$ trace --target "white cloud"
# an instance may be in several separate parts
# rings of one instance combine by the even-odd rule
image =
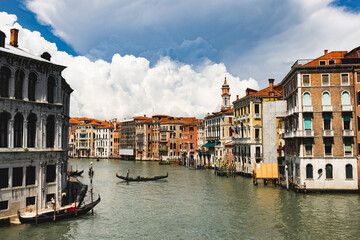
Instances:
[[[228,73],[224,64],[215,64],[209,61],[195,67],[172,60],[166,57],[160,59],[152,68],[147,59],[130,55],[122,56],[118,54],[114,54],[110,62],[99,60],[93,61],[84,56],[74,57],[64,52],[58,51],[56,45],[45,40],[39,32],[30,31],[21,27],[16,21],[16,17],[0,11],[0,30],[9,35],[10,29],[15,26],[19,29],[19,47],[37,55],[47,51],[52,55],[52,62],[68,67],[63,71],[63,76],[74,90],[71,99],[71,116],[83,116],[103,119],[131,117],[135,115],[169,114],[175,116],[193,116],[202,117],[208,112],[215,111],[221,102],[221,86],[226,75],[230,87],[233,101],[236,94],[243,96],[247,87],[258,89],[258,83],[253,79],[243,80]]]
[[[275,78],[277,82],[285,76],[294,61],[300,58],[314,58],[320,56],[324,49],[335,50],[350,50],[359,45],[360,29],[360,13],[346,11],[341,7],[332,6],[333,0],[230,0],[223,1],[209,0],[154,1],[138,0],[129,1],[121,0],[104,1],[100,0],[27,0],[27,7],[34,12],[40,21],[53,27],[54,31],[79,52],[94,57],[101,57],[105,58],[116,49],[120,53],[146,57],[151,60],[158,53],[166,53],[174,59],[179,59],[184,62],[194,63],[196,58],[208,58],[215,62],[223,62],[231,73],[247,78],[252,77],[259,80],[261,87],[265,87],[267,83],[266,78]]]

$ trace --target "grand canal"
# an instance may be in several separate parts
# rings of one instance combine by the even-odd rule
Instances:
[[[110,160],[101,160],[94,163],[95,174],[93,182],[95,190],[101,194],[102,200],[95,210],[94,217],[90,214],[74,219],[51,223],[42,224],[37,227],[30,225],[22,225],[0,228],[0,239],[144,239],[359,239],[360,233],[360,194],[298,194],[273,186],[253,186],[251,179],[240,177],[232,178],[216,177],[211,170],[190,170],[185,167],[177,166],[161,166],[156,163]],[[169,177],[165,180],[161,180],[153,182],[140,182],[126,183],[115,177],[115,172],[124,175],[129,168],[132,176],[151,176],[169,173]],[[87,170],[90,159],[71,159],[70,162],[74,168]],[[89,184],[89,177],[85,174],[78,179],[85,183]]]

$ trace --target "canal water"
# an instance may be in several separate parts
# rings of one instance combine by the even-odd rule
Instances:
[[[273,186],[253,185],[251,179],[241,177],[231,178],[215,176],[211,170],[191,170],[181,166],[164,166],[157,163],[111,160],[101,160],[94,163],[95,175],[93,181],[94,189],[101,194],[102,201],[95,209],[94,215],[88,214],[75,219],[60,221],[56,223],[45,223],[36,227],[32,225],[22,225],[7,227],[0,227],[0,239],[131,239],[360,239],[360,194],[298,194]],[[150,182],[138,182],[126,183],[116,177],[115,174],[125,175],[129,168],[131,172],[130,176],[151,176],[169,173],[169,177],[165,180]],[[89,185],[89,179],[86,172],[91,159],[70,159],[70,164],[76,169],[85,170],[83,176],[78,179]]]

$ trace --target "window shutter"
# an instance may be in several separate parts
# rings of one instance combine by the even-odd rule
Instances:
[[[305,117],[304,126],[305,130],[311,130],[311,117]]]

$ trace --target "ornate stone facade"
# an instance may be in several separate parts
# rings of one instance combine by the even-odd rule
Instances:
[[[70,93],[73,91],[60,74],[66,68],[50,62],[51,55],[45,52],[41,57],[35,56],[22,50],[17,47],[17,30],[12,32],[15,41],[8,45],[0,46],[0,218],[15,216],[17,210],[23,210],[37,203],[39,208],[45,208],[53,196],[60,204],[61,193],[66,186],[67,156],[67,143],[69,124],[69,115]],[[5,36],[1,31],[0,38]]]

